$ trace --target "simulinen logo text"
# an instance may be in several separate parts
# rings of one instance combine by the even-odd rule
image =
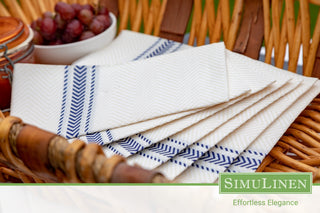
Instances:
[[[221,194],[312,194],[312,173],[220,173],[219,178],[219,189]]]

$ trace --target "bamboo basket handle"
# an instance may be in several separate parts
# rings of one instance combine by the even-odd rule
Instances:
[[[25,175],[33,177],[36,182],[40,182],[43,180],[46,182],[85,182],[89,183],[94,182],[123,182],[127,183],[132,182],[169,182],[161,174],[154,171],[148,171],[136,166],[128,166],[123,157],[117,156],[110,158],[106,158],[100,146],[96,144],[84,144],[84,142],[77,140],[71,144],[64,138],[32,126],[21,123],[20,119],[13,117],[8,117],[0,120],[0,146],[5,158],[13,165],[16,172],[21,172]],[[22,181],[32,181],[27,178],[21,176]],[[103,177],[99,176],[103,173]]]

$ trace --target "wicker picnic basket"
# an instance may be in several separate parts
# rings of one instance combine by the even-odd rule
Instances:
[[[265,62],[270,64],[273,56],[275,66],[283,68],[285,61],[285,53],[289,52],[288,71],[296,72],[300,50],[303,49],[303,74],[307,76],[320,77],[320,12],[316,20],[310,17],[310,7],[320,7],[320,0],[237,0],[233,1],[223,0],[218,1],[210,0],[115,0],[100,0],[100,4],[107,6],[119,19],[119,31],[129,28],[133,31],[140,31],[176,41],[182,42],[189,22],[191,25],[188,44],[204,45],[208,36],[211,43],[223,40],[228,49],[245,55],[255,59],[259,58],[261,47],[265,45]],[[7,116],[0,118],[0,182],[151,182],[158,183],[167,181],[161,174],[134,166],[127,165],[124,158],[117,156],[107,159],[98,145],[85,143],[79,140],[70,144],[64,138],[23,123],[19,118]],[[313,172],[315,182],[320,178],[320,135],[320,98],[315,98],[290,127],[258,168],[257,172]],[[0,15],[15,16],[29,23],[46,10],[53,11],[55,0],[31,1],[21,1],[21,8],[16,1],[4,0],[5,6],[0,3]],[[70,3],[87,3],[98,4],[95,0],[63,0]],[[311,36],[311,21],[314,25],[314,32]]]

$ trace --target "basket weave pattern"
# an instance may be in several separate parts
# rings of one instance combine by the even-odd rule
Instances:
[[[310,5],[320,5],[320,0],[235,0],[233,6],[229,0],[161,0],[100,0],[100,4],[107,6],[119,18],[119,31],[129,28],[133,31],[142,31],[146,34],[150,34],[181,42],[186,32],[187,24],[191,23],[188,45],[204,45],[208,36],[210,43],[217,42],[222,39],[228,49],[245,55],[255,59],[259,59],[259,53],[264,42],[266,51],[265,62],[270,64],[273,56],[276,67],[283,68],[285,55],[287,51],[289,56],[288,71],[296,72],[299,54],[302,46],[303,52],[303,74],[307,76],[320,77],[320,12],[316,21],[313,35],[311,35],[310,16]],[[144,170],[136,166],[128,166],[123,158],[118,156],[107,159],[98,145],[90,144],[77,140],[70,144],[62,137],[49,133],[35,127],[24,124],[19,118],[11,117],[4,117],[0,112],[0,164],[0,182],[34,182],[38,183],[47,182],[167,182],[161,174]],[[319,180],[320,149],[320,99],[316,98],[301,114],[290,127],[258,168],[257,172],[313,172],[315,182]],[[5,8],[0,1],[0,13],[4,15],[19,17],[28,24],[46,10],[53,11],[53,4],[45,4],[43,0],[30,5],[33,1],[21,1],[21,6],[15,1],[5,0]],[[97,4],[96,0],[63,0],[69,3],[88,3]],[[294,7],[295,3],[299,5],[299,13],[295,14]],[[232,5],[233,11],[229,13]]]

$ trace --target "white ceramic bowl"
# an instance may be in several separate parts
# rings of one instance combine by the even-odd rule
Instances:
[[[35,45],[35,55],[37,63],[44,64],[54,64],[67,65],[71,64],[78,59],[92,52],[104,47],[110,43],[114,38],[116,34],[117,28],[117,22],[116,17],[111,12],[110,15],[112,22],[111,26],[103,32],[91,38],[85,40],[67,44],[57,45]]]

